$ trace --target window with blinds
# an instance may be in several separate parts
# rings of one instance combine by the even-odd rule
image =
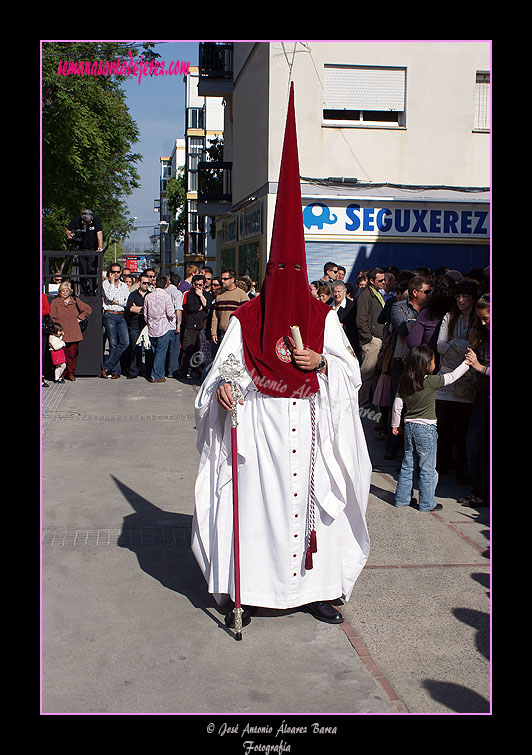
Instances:
[[[323,118],[325,122],[346,122],[356,124],[376,125],[387,124],[401,126],[405,126],[406,78],[406,68],[358,66],[347,65],[343,66],[325,64],[323,83]]]
[[[490,72],[483,72],[479,71],[476,73],[475,96],[475,107],[474,130],[490,131]]]

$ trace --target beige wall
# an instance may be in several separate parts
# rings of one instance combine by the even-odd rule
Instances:
[[[490,133],[474,133],[475,71],[490,71],[490,42],[474,41],[398,42],[312,42],[234,43],[234,90],[225,109],[225,159],[232,162],[233,207],[253,194],[263,194],[264,254],[268,255],[277,194],[268,191],[268,183],[278,181],[289,91],[290,75],[294,82],[300,170],[302,176],[320,178],[332,176],[355,177],[361,181],[406,184],[486,187],[490,185]],[[323,127],[323,67],[325,63],[406,67],[406,128]]]
[[[269,179],[277,180],[289,84],[289,64],[293,59],[292,78],[294,85],[301,175],[313,177],[344,176],[366,181],[414,184],[443,184],[461,186],[488,186],[490,182],[490,136],[486,133],[473,133],[476,70],[490,70],[490,43],[481,41],[393,42],[362,42],[309,42],[302,45],[290,42],[269,44],[271,74],[269,83],[270,125]],[[352,127],[336,128],[322,126],[322,80],[324,63],[401,66],[407,67],[406,129]]]
[[[235,81],[230,114],[226,112],[226,119],[232,115],[232,157],[225,156],[233,161],[232,182],[233,194],[232,199],[233,205],[257,191],[267,180],[267,170],[269,115],[268,87],[269,75],[269,52],[267,43],[247,47],[250,52],[239,75],[235,72]]]

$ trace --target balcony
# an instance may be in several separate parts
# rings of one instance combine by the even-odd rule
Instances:
[[[230,209],[232,200],[232,162],[202,161],[198,163],[198,214],[212,216],[223,215]]]
[[[232,93],[233,89],[233,43],[222,43],[206,42],[199,45],[199,73],[198,92],[199,96],[225,96]]]

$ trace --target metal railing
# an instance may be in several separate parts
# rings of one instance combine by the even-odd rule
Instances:
[[[198,162],[198,201],[203,202],[231,202],[232,198],[232,162],[208,161]]]
[[[222,43],[207,42],[199,44],[199,64],[200,78],[225,79],[232,79],[233,75],[233,43]]]

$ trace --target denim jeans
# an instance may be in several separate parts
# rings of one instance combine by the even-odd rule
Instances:
[[[120,313],[112,314],[103,313],[103,323],[109,344],[109,352],[108,356],[103,362],[103,366],[109,373],[121,375],[121,369],[120,358],[129,345],[129,329],[124,314]]]
[[[171,335],[168,352],[168,373],[170,377],[175,377],[179,370],[179,359],[181,346],[180,339],[180,333],[177,333],[173,328]]]
[[[437,431],[436,425],[411,422],[404,422],[404,455],[397,486],[395,498],[395,506],[400,507],[410,505],[412,489],[415,473],[418,472],[419,482],[419,511],[430,511],[435,507],[436,503],[434,496],[438,480],[438,475],[436,471]]]
[[[166,356],[172,335],[173,331],[170,330],[161,336],[157,337],[150,336],[151,347],[154,353],[153,362],[153,366],[151,376],[153,380],[159,380],[165,376],[165,368]]]

